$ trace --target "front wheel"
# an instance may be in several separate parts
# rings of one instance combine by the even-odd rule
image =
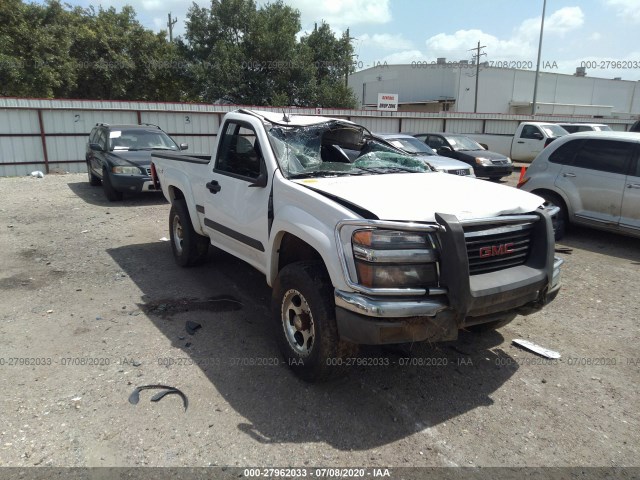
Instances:
[[[115,189],[112,184],[108,171],[104,168],[103,173],[102,184],[104,193],[108,200],[112,202],[119,201],[123,200],[123,193]]]
[[[174,257],[178,266],[187,267],[194,266],[203,263],[207,256],[209,244],[209,238],[198,234],[194,230],[186,203],[183,199],[174,201],[170,210],[169,222],[170,234],[170,238]]]
[[[277,343],[285,360],[296,375],[308,382],[324,381],[345,372],[346,358],[357,354],[357,346],[340,340],[335,317],[335,309],[333,288],[324,266],[316,262],[297,262],[288,265],[281,270],[274,284],[272,300],[272,313]]]

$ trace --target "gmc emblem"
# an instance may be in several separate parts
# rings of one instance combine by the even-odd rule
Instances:
[[[484,258],[503,255],[513,253],[514,249],[514,243],[505,243],[507,244],[480,247],[479,254],[480,258]]]

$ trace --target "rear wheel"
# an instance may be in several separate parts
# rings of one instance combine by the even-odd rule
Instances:
[[[194,231],[186,203],[184,200],[180,199],[174,201],[171,208],[169,219],[170,237],[173,253],[177,264],[183,267],[188,267],[197,265],[203,263],[206,259],[210,242],[208,237],[200,235]]]
[[[316,262],[296,262],[283,267],[274,283],[272,301],[272,313],[277,342],[285,360],[297,376],[308,382],[324,381],[345,372],[344,359],[357,354],[357,345],[340,340],[335,317],[335,305],[333,299],[333,288],[324,266]]]
[[[544,198],[548,206],[557,206],[560,210],[558,213],[553,219],[554,236],[556,241],[560,240],[564,235],[568,226],[568,217],[567,208],[563,200],[555,193],[545,191],[543,192],[533,192]]]
[[[92,172],[91,167],[89,162],[87,162],[88,181],[91,186],[98,186],[102,183],[101,182],[100,178],[98,177]]]
[[[103,173],[102,184],[104,193],[108,200],[112,202],[119,201],[123,200],[123,193],[115,189],[111,183],[108,171],[105,169],[103,169]]]

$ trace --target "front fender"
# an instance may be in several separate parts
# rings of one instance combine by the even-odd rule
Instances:
[[[324,262],[334,287],[345,290],[349,290],[344,278],[335,241],[334,226],[323,223],[303,210],[293,205],[283,207],[274,221],[272,227],[272,234],[270,238],[270,250],[271,254],[268,259],[267,272],[267,283],[271,286],[278,274],[279,254],[280,244],[285,234],[294,235],[316,250]]]

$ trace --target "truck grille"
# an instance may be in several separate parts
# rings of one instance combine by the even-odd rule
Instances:
[[[523,264],[528,260],[533,225],[533,221],[506,224],[484,224],[465,227],[464,232],[470,271],[470,275],[494,272]]]

